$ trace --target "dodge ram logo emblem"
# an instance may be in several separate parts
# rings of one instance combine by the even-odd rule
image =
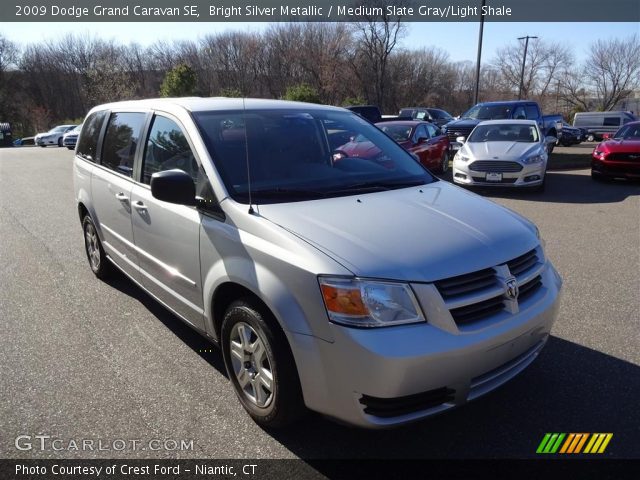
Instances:
[[[512,276],[505,280],[505,288],[507,297],[512,300],[516,300],[519,294],[519,290],[516,278]]]

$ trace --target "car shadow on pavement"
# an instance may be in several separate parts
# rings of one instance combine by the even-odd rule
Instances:
[[[612,432],[613,439],[602,458],[640,458],[640,411],[637,407],[637,399],[640,393],[640,367],[636,365],[553,336],[538,359],[520,375],[492,393],[462,407],[408,426],[390,430],[370,431],[340,425],[316,415],[311,415],[300,424],[281,432],[269,432],[274,438],[312,466],[330,477],[330,471],[323,472],[324,467],[333,467],[312,460],[333,459],[376,459],[536,457],[535,450],[546,432]]]
[[[545,191],[539,192],[525,189],[498,187],[494,188],[488,187],[473,187],[468,190],[488,198],[522,199],[527,201],[578,204],[613,203],[622,202],[628,197],[640,195],[640,181],[615,180],[603,182],[594,181],[589,174],[579,173],[580,171],[574,170],[570,171],[551,171],[547,172]],[[451,172],[447,172],[447,174],[439,176],[443,180],[452,182]]]
[[[163,306],[134,283],[130,279],[120,272],[116,271],[111,277],[105,280],[107,284],[141,303],[146,308],[172,332],[177,337],[214,368],[222,375],[228,378],[221,351],[209,340],[190,327],[179,318]]]

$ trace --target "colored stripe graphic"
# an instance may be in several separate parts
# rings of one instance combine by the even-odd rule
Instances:
[[[567,434],[563,433],[546,433],[537,448],[536,453],[541,454],[578,454],[582,453],[587,454],[602,454],[605,450],[613,437],[613,433],[571,433]]]

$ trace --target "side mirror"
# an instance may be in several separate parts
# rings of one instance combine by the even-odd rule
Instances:
[[[196,198],[195,185],[191,176],[182,170],[178,169],[174,169],[156,173],[151,176],[151,184],[150,182],[152,196],[156,199],[171,203],[190,206],[196,206]]]
[[[427,142],[428,138],[424,137],[420,137],[416,140],[416,144],[418,145],[423,144]]]
[[[459,143],[465,143],[466,138],[464,136],[460,136],[456,138],[456,142]]]

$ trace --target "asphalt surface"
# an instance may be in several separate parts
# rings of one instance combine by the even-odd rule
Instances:
[[[500,389],[464,407],[401,429],[370,432],[342,426],[314,414],[287,432],[270,433],[258,428],[242,410],[226,377],[220,354],[209,344],[122,276],[108,283],[95,279],[87,264],[72,188],[72,153],[64,148],[20,148],[0,150],[0,458],[159,458],[321,458],[532,457],[545,432],[612,432],[614,436],[604,456],[640,458],[640,184],[623,183],[603,184],[592,182],[586,170],[549,173],[546,193],[479,192],[537,222],[546,243],[546,251],[565,280],[561,312],[546,350],[524,373]],[[114,439],[141,440],[140,449],[85,451],[41,449],[35,440],[31,450],[18,450],[14,444],[16,436],[40,434],[65,440],[102,439],[108,447]],[[194,440],[192,451],[149,450],[144,443],[152,439]]]

